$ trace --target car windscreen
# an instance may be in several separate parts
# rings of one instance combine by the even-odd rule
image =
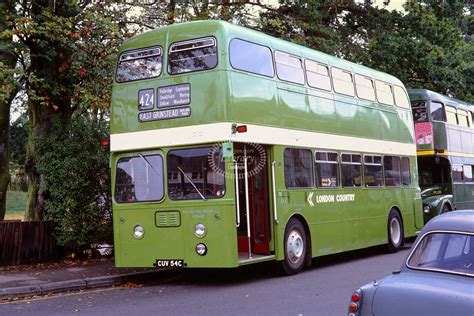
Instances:
[[[161,155],[138,155],[138,156],[122,158],[118,160],[116,169],[114,199],[118,203],[147,202],[154,201],[158,201],[162,199],[164,194],[163,171],[163,159]]]
[[[407,266],[412,269],[433,271],[474,276],[474,234],[470,233],[454,232],[430,232],[422,237],[422,238],[415,246],[407,261]]]
[[[174,200],[197,199],[219,198],[225,194],[225,166],[221,148],[219,147],[205,147],[203,148],[194,148],[173,150],[168,153],[167,160],[168,184],[168,193],[170,198]]]
[[[116,81],[119,83],[157,77],[160,76],[162,69],[162,51],[161,47],[157,46],[144,49],[125,51],[120,55],[116,73]]]

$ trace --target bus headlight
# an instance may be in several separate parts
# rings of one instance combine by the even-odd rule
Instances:
[[[424,213],[426,213],[427,214],[431,212],[431,206],[428,205],[423,208]]]
[[[206,255],[207,251],[207,248],[205,244],[200,243],[196,245],[196,249],[197,255],[198,253],[201,257],[202,256]]]
[[[195,225],[195,234],[196,236],[201,238],[205,236],[206,232],[206,229],[204,225],[200,223],[199,223]]]
[[[137,239],[142,239],[144,235],[144,228],[142,226],[138,225],[134,227],[134,237]]]

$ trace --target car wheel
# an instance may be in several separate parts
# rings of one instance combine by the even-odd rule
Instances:
[[[284,259],[282,263],[283,272],[287,275],[292,275],[300,272],[304,266],[306,262],[307,249],[307,238],[305,229],[301,222],[297,219],[293,218],[289,222],[286,227],[285,232],[284,255]]]
[[[451,211],[451,208],[449,204],[448,203],[444,203],[444,205],[443,205],[441,213],[446,213]]]
[[[404,235],[403,224],[400,216],[398,212],[394,209],[392,209],[389,214],[388,219],[387,227],[388,237],[388,247],[390,252],[393,253],[398,252],[404,242]]]

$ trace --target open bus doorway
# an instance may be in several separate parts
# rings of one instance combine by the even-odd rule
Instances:
[[[238,200],[237,207],[239,216],[237,226],[239,258],[250,258],[253,254],[262,255],[269,255],[270,227],[269,225],[270,221],[269,217],[270,207],[269,203],[270,199],[270,188],[268,176],[268,162],[266,150],[263,146],[256,144],[250,144],[234,143],[234,167],[237,168],[236,195]]]

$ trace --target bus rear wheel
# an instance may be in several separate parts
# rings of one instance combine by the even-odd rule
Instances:
[[[307,250],[307,238],[305,229],[301,222],[298,219],[294,218],[289,221],[286,227],[285,232],[284,255],[284,259],[282,263],[283,272],[287,275],[292,275],[300,272],[303,268],[306,262]]]
[[[388,241],[388,248],[391,253],[398,252],[402,246],[404,242],[404,235],[403,224],[399,212],[394,209],[392,209],[389,214],[388,219],[387,225]]]

